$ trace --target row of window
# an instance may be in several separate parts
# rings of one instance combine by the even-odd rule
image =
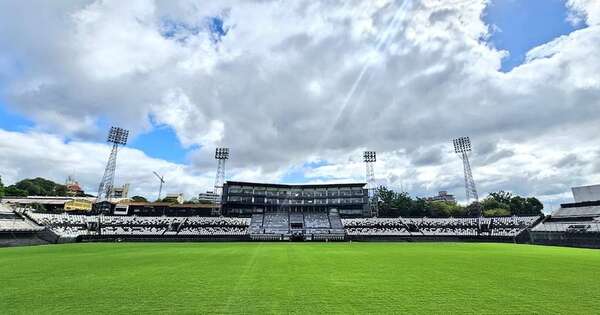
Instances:
[[[347,190],[315,191],[270,191],[260,190],[244,189],[232,187],[228,189],[228,194],[242,194],[259,195],[263,195],[269,197],[274,197],[276,196],[285,197],[336,197],[340,196],[344,197],[355,196],[360,196],[367,195],[367,191],[362,189],[358,190]]]
[[[368,202],[367,198],[339,198],[317,199],[281,199],[271,198],[255,197],[233,196],[228,196],[226,201],[231,202],[249,203],[260,204],[283,205],[316,205],[339,204],[351,204],[364,203]]]

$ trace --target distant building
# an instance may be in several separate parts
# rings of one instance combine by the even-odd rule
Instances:
[[[449,195],[447,191],[439,191],[438,195],[436,196],[426,198],[426,200],[431,201],[441,201],[453,203],[456,203],[456,200],[454,195],[450,194]]]
[[[173,194],[167,194],[165,198],[162,200],[163,202],[170,203],[183,204],[184,200],[183,193],[175,193]]]
[[[70,196],[83,196],[84,192],[80,185],[72,176],[68,176],[67,181],[66,179],[65,185],[67,189],[67,195]]]
[[[198,196],[198,202],[201,203],[205,203],[205,204],[209,203],[213,204],[216,203],[218,197],[215,193],[211,191],[207,191],[206,193],[200,193]]]
[[[112,198],[127,198],[128,196],[128,194],[129,184],[125,184],[121,187],[113,187],[111,193]]]

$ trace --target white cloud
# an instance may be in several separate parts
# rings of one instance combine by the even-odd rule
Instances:
[[[567,0],[567,6],[570,10],[570,14],[568,16],[568,20],[572,23],[576,25],[583,21],[589,26],[596,25],[600,24],[600,2],[596,0]]]
[[[2,179],[5,184],[11,184],[24,178],[45,177],[60,183],[64,182],[67,175],[73,175],[82,185],[86,192],[95,195],[111,149],[109,145],[83,142],[67,142],[61,137],[44,133],[33,132],[27,133],[11,132],[0,129],[0,168],[2,172]],[[131,184],[130,191],[131,195],[141,194],[155,199],[158,189],[158,183],[152,172],[156,171],[164,176],[166,183],[164,192],[184,192],[187,198],[191,198],[206,190],[211,190],[214,175],[210,173],[197,173],[188,166],[149,157],[139,150],[125,147],[119,150],[118,155],[115,185]]]
[[[183,146],[193,149],[190,165],[170,165],[177,176],[206,189],[212,181],[212,150],[219,145],[231,146],[232,179],[276,180],[296,169],[311,181],[364,180],[360,151],[366,148],[379,151],[378,181],[422,195],[446,189],[463,196],[461,166],[447,144],[455,136],[470,135],[478,152],[473,158],[475,177],[482,193],[502,189],[560,200],[569,186],[600,180],[593,173],[595,163],[588,148],[595,147],[593,136],[600,131],[599,104],[600,38],[598,1],[570,0],[567,7],[589,26],[530,50],[525,63],[504,74],[498,71],[506,52],[497,50],[486,43],[492,28],[480,18],[489,1],[263,1],[106,1],[59,4],[41,1],[39,10],[27,10],[30,5],[8,0],[0,4],[0,59],[4,65],[21,64],[19,73],[12,77],[3,95],[13,108],[35,121],[38,134],[52,133],[76,139],[82,145],[105,136],[97,121],[110,121],[139,133],[153,127],[151,123],[172,127]],[[215,42],[206,23],[214,16],[222,18],[227,34]],[[557,161],[575,153],[582,163],[575,167],[555,167]],[[165,21],[184,26],[173,29],[182,33],[164,37]],[[327,160],[326,165],[312,169],[303,165],[314,160]],[[92,171],[99,177],[102,163]],[[151,166],[167,161],[152,160]]]

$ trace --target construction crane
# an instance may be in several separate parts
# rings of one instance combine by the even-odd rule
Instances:
[[[164,178],[164,177],[159,175],[157,172],[153,171],[154,175],[160,180],[160,183],[158,197],[157,201],[160,201],[161,199],[162,188],[164,183],[165,183]]]

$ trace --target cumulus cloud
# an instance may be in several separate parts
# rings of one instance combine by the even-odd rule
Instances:
[[[36,132],[21,133],[4,131],[0,129],[0,166],[3,183],[9,184],[24,178],[43,177],[51,179],[59,183],[64,182],[67,175],[73,175],[82,185],[86,192],[95,195],[111,148],[109,145],[77,141],[66,142],[64,138],[54,135]],[[118,158],[115,185],[130,183],[130,195],[142,194],[151,198],[156,197],[158,190],[158,183],[152,172],[156,171],[164,176],[166,182],[165,191],[170,192],[184,192],[187,198],[192,198],[212,183],[214,174],[197,173],[188,166],[169,162],[149,157],[140,150],[123,147],[118,153]]]
[[[35,121],[37,133],[73,138],[81,145],[104,136],[98,122],[110,120],[137,133],[162,125],[172,128],[183,145],[192,151],[190,165],[178,165],[184,178],[210,186],[205,175],[213,168],[212,151],[218,144],[232,147],[232,178],[277,181],[290,172],[300,170],[308,181],[364,180],[360,150],[376,149],[380,156],[377,167],[378,182],[422,195],[445,189],[462,196],[461,165],[447,143],[454,137],[470,135],[474,144],[474,176],[482,192],[504,189],[526,194],[537,194],[548,200],[564,200],[569,185],[594,181],[592,162],[584,148],[593,147],[600,123],[597,112],[600,107],[599,59],[600,38],[598,1],[570,0],[566,3],[574,21],[578,17],[589,26],[530,50],[524,63],[507,73],[498,72],[505,53],[487,43],[492,28],[481,19],[488,1],[383,0],[379,1],[180,1],[93,1],[66,3],[39,2],[39,10],[29,10],[29,5],[14,0],[0,3],[0,69],[11,69],[10,80],[2,93],[12,108]],[[580,162],[577,168],[563,168],[560,159],[574,153]],[[316,159],[326,163],[310,168],[303,165]],[[226,31],[215,35],[214,20]]]

